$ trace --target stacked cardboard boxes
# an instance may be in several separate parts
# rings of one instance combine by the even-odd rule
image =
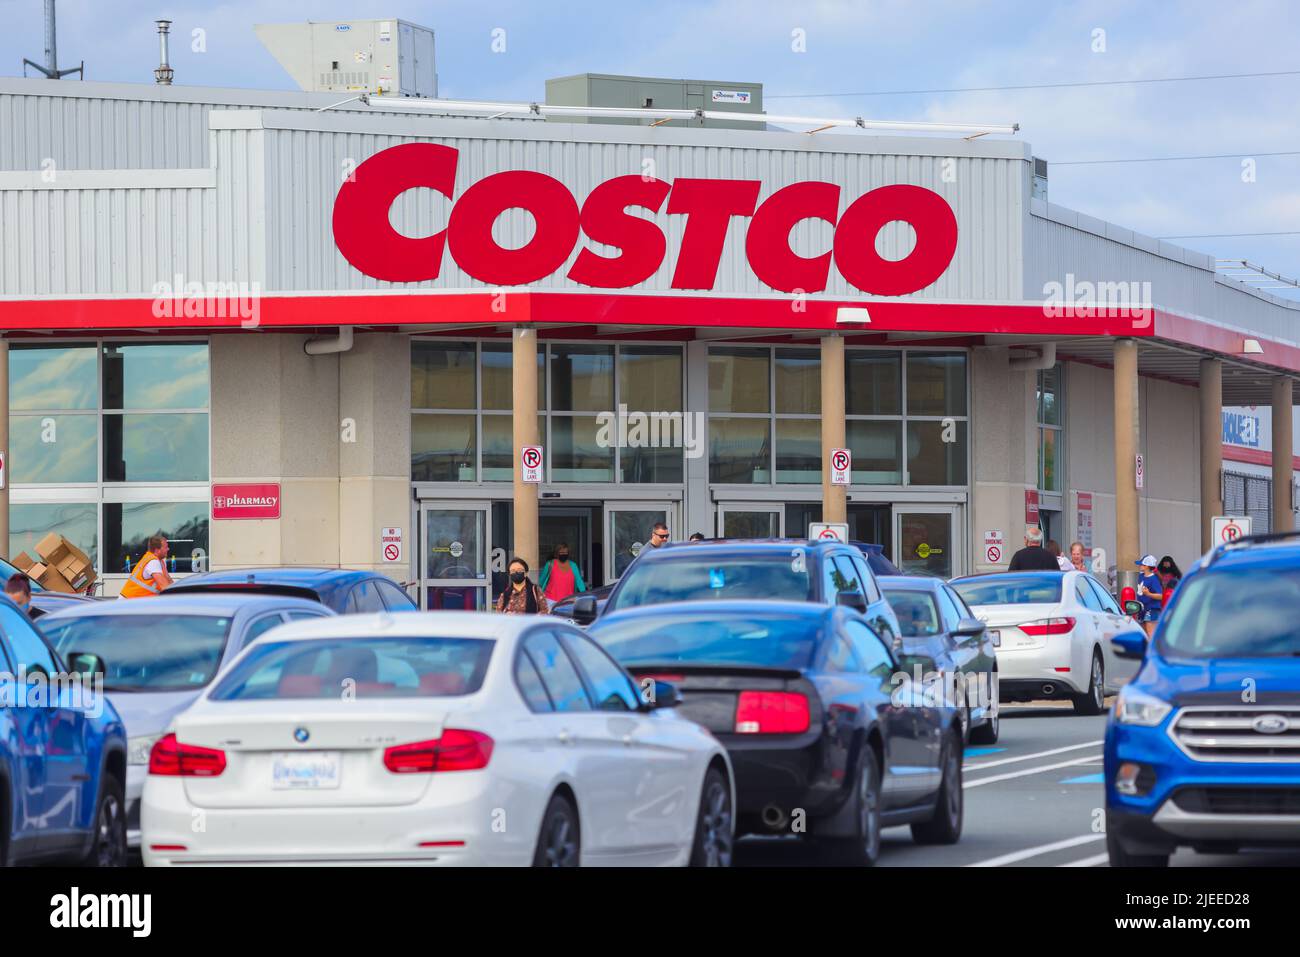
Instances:
[[[62,536],[52,531],[35,546],[41,561],[34,560],[25,551],[13,559],[13,564],[48,590],[66,593],[88,593],[96,578],[93,564],[87,555]]]

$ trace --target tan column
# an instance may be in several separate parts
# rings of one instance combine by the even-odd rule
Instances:
[[[0,335],[0,452],[4,452],[4,487],[0,491],[0,548],[4,549],[3,554],[12,558],[9,542],[10,527],[9,514],[11,475],[9,448],[9,342]]]
[[[1116,563],[1121,585],[1135,578],[1136,567],[1134,563],[1141,557],[1139,535],[1139,502],[1135,478],[1135,461],[1139,446],[1139,414],[1137,365],[1138,345],[1134,339],[1116,339],[1113,349],[1114,429],[1116,505]]]
[[[840,336],[833,335],[821,338],[821,430],[823,493],[823,522],[847,522],[847,486],[832,485],[829,460],[832,448],[847,448],[845,417],[845,342]],[[787,530],[788,535],[804,535],[806,530]]]
[[[1292,498],[1293,466],[1293,382],[1288,376],[1277,376],[1273,382],[1271,415],[1272,419],[1272,478],[1273,484],[1272,531],[1293,531],[1295,526]]]
[[[514,464],[513,553],[526,561],[532,571],[534,582],[539,568],[538,485],[522,482],[521,450],[524,446],[540,444],[538,435],[537,380],[537,337],[535,328],[520,326],[513,330],[513,432]],[[549,456],[549,448],[543,454]]]
[[[1201,523],[1201,551],[1206,552],[1213,546],[1212,519],[1224,513],[1222,494],[1222,364],[1218,359],[1205,359],[1200,361],[1200,393],[1201,473],[1200,477]]]

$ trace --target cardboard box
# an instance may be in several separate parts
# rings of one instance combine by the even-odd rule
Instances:
[[[36,563],[26,573],[49,591],[64,593],[76,593],[77,589],[59,573],[57,569],[50,567],[43,563]]]
[[[91,559],[62,535],[51,532],[36,545],[36,551],[43,561],[21,569],[50,590],[64,592],[81,592],[89,589],[96,577]],[[53,583],[46,582],[47,575]],[[35,573],[37,568],[41,569],[40,574]]]
[[[25,573],[29,571],[36,563],[25,551],[22,552],[12,560],[12,564],[21,571]]]

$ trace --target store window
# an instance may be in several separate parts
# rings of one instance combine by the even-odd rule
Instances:
[[[1037,372],[1036,402],[1038,429],[1038,487],[1042,492],[1062,492],[1063,471],[1062,454],[1063,449],[1062,376],[1061,365],[1057,365],[1050,369]]]
[[[11,457],[10,558],[23,550],[35,557],[35,545],[50,532],[61,533],[91,557],[101,575],[130,573],[125,564],[128,554],[138,559],[150,534],[167,534],[172,546],[169,562],[177,574],[205,568],[208,551],[210,388],[209,348],[206,342],[90,342],[12,345],[9,360]]]
[[[676,346],[551,343],[538,347],[538,434],[546,452],[547,482],[681,483],[684,477],[685,422],[683,352]],[[502,342],[450,342],[416,339],[412,345],[412,480],[420,482],[510,482],[514,476],[513,415],[513,354],[511,344]]]
[[[712,482],[732,484],[820,484],[821,478],[820,411],[820,354],[818,349],[776,347],[717,347],[709,351],[709,415],[710,477]]]
[[[846,441],[852,453],[852,480],[854,484],[893,486],[964,486],[967,482],[969,431],[967,388],[967,358],[964,352],[889,351],[851,348],[846,351]]]

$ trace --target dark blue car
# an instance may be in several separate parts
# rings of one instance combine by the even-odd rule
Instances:
[[[1105,744],[1106,836],[1112,866],[1166,866],[1174,849],[1187,846],[1214,854],[1261,846],[1300,847],[1300,532],[1242,538],[1205,556],[1180,583],[1148,646],[1142,634],[1123,635],[1113,641],[1120,656],[1143,660],[1135,678],[1122,689],[1108,725]]]
[[[102,672],[102,662],[93,656],[69,654],[67,664],[47,643],[30,621],[9,599],[0,598],[0,864],[72,862],[111,867],[126,862],[126,818],[124,799],[128,747],[123,724],[106,696],[68,683],[69,663],[78,671]]]
[[[396,582],[378,573],[347,569],[314,567],[273,567],[215,571],[184,577],[166,590],[169,595],[201,592],[258,593],[303,598],[318,602],[339,614],[416,611],[418,606]]]

